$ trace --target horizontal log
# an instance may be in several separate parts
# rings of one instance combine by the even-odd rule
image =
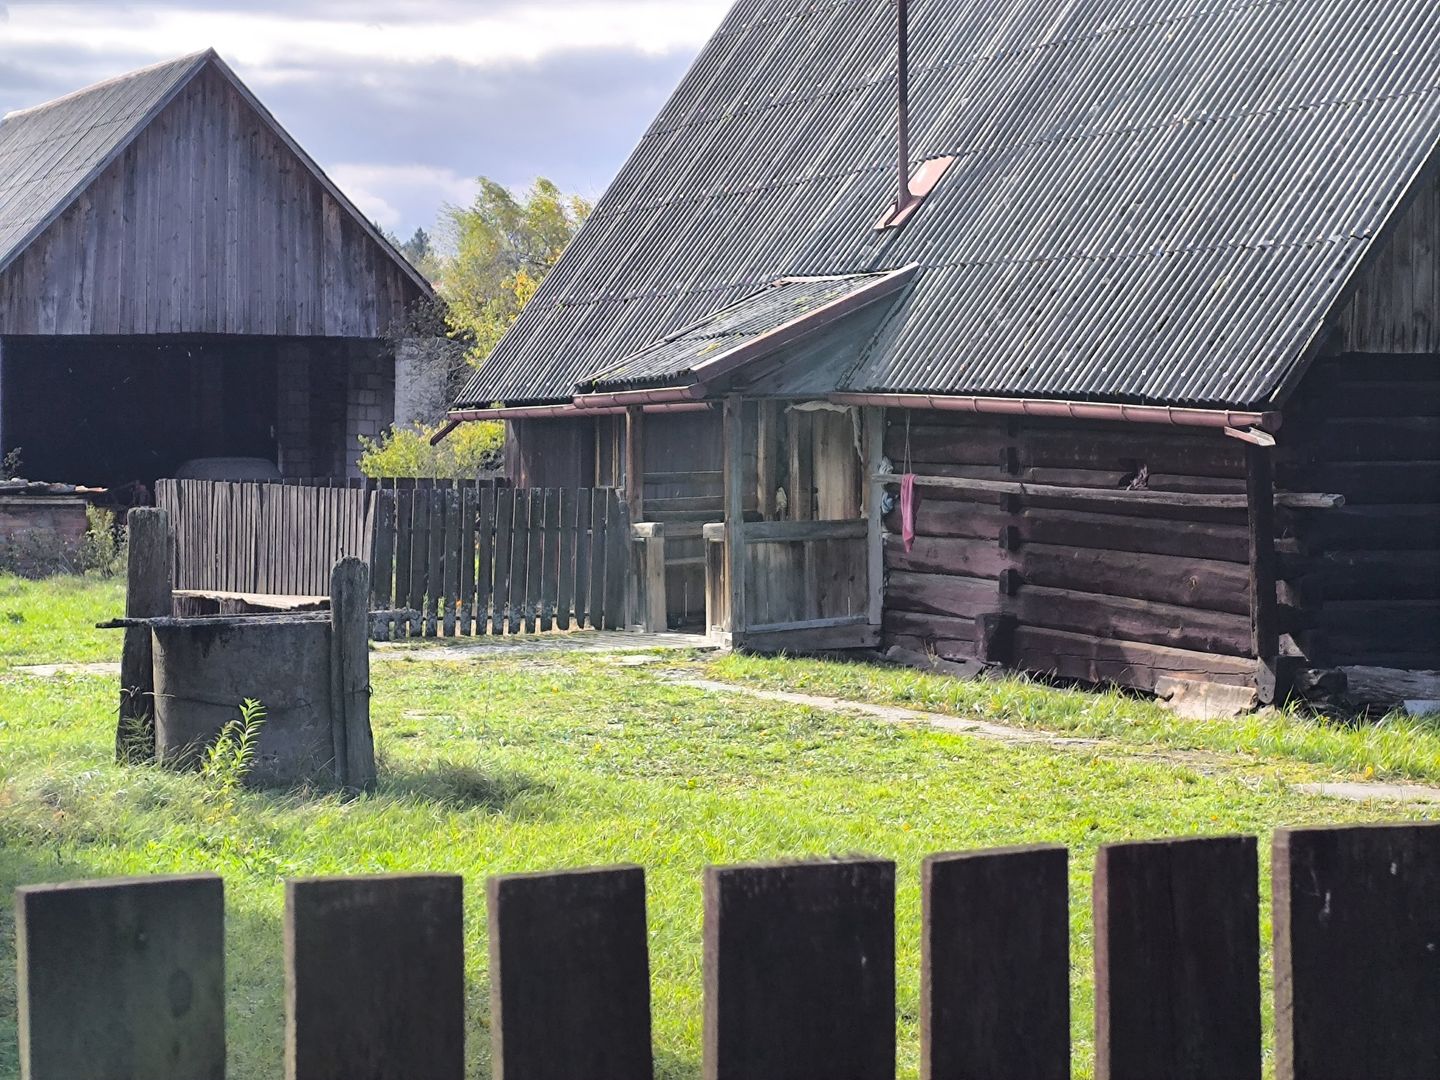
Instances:
[[[795,542],[863,538],[867,535],[867,522],[863,520],[805,520],[799,521],[764,521],[747,524],[742,531],[745,543]]]
[[[959,479],[999,480],[1075,488],[1106,490],[1124,490],[1137,476],[1137,469],[1094,470],[1090,469],[1028,466],[1009,468],[996,464],[973,464],[927,461],[913,461],[911,467],[917,476],[941,476]],[[1194,476],[1185,474],[1149,472],[1146,476],[1146,490],[1165,491],[1232,493],[1244,491],[1243,478]]]
[[[1426,551],[1400,551],[1328,552],[1312,557],[1282,556],[1280,563],[1281,576],[1291,581],[1303,596],[1322,602],[1330,600],[1374,600],[1440,597],[1440,550],[1431,549]]]
[[[1306,384],[1331,382],[1344,385],[1355,383],[1380,383],[1393,384],[1414,381],[1433,381],[1436,377],[1436,362],[1433,355],[1421,353],[1348,353],[1318,361],[1307,375]]]
[[[1249,617],[1174,605],[1056,588],[1026,585],[1012,598],[1007,610],[1013,611],[1022,625],[1039,626],[1110,638],[1233,656],[1247,656],[1251,647]]]
[[[1241,520],[1231,524],[1105,513],[1055,507],[1026,508],[1013,515],[991,505],[954,499],[920,498],[915,517],[916,534],[997,540],[1003,527],[1015,526],[1019,541],[1079,547],[1204,558],[1243,563],[1248,561],[1248,536]],[[898,508],[886,517],[887,528],[896,533],[901,529]]]
[[[1427,650],[1440,647],[1440,600],[1432,599],[1411,600],[1345,600],[1327,601],[1313,616],[1315,625],[1335,648],[1350,651],[1361,648],[1396,651]]]
[[[880,643],[881,629],[878,625],[863,624],[806,630],[783,630],[768,632],[747,632],[737,636],[738,641],[732,641],[737,647],[756,652],[780,652],[801,653],[873,648]]]
[[[1048,674],[1095,684],[1113,684],[1153,693],[1158,679],[1170,676],[1186,676],[1241,686],[1253,683],[1254,661],[1226,656],[1022,625],[1016,628],[1014,639],[1014,662],[1016,667],[1035,673]]]
[[[1345,463],[1330,462],[1279,471],[1279,476],[1288,488],[1304,487],[1343,493],[1347,505],[1406,504],[1440,504],[1440,460]]]
[[[975,651],[974,643],[968,640],[936,639],[912,635],[886,632],[882,634],[880,647],[884,650],[895,649],[923,655],[932,655],[946,661],[974,661]]]
[[[1127,506],[1147,505],[1232,510],[1244,510],[1247,505],[1245,494],[1178,492],[1152,490],[1104,489],[1032,484],[1016,481],[997,481],[947,476],[917,475],[916,486],[947,489],[969,493],[1000,495],[1008,494]],[[1297,509],[1331,509],[1344,505],[1344,495],[1285,491],[1275,493],[1276,505]],[[898,484],[898,477],[886,474],[871,477],[877,483]]]
[[[1249,614],[1249,572],[1246,564],[1145,553],[1117,552],[1052,545],[1026,543],[1018,551],[1018,567],[1026,584],[1058,587],[1245,615]]]
[[[959,464],[995,464],[1007,447],[1013,447],[1019,467],[1078,468],[1131,471],[1143,465],[1152,471],[1182,473],[1194,476],[1241,476],[1244,457],[1238,445],[1217,431],[1198,434],[1131,425],[1081,425],[1071,422],[1054,425],[1034,422],[949,422],[939,413],[917,414],[907,430],[902,413],[894,415],[886,432],[885,453],[898,468],[903,461],[935,461]]]
[[[1286,411],[1285,431],[1304,430],[1304,425],[1326,423],[1336,417],[1440,417],[1440,381],[1432,378],[1390,382],[1370,381],[1333,382],[1308,389],[1302,385],[1301,396]],[[1305,382],[1312,382],[1314,372]]]
[[[1383,504],[1379,505],[1348,505],[1323,515],[1317,515],[1304,521],[1299,537],[1302,548],[1319,551],[1351,549],[1404,551],[1440,548],[1440,505]]]
[[[973,619],[951,617],[885,608],[882,619],[882,626],[887,634],[906,635],[935,641],[972,642],[976,633]]]
[[[718,484],[723,482],[723,471],[710,471],[666,472],[646,470],[643,480],[647,484],[684,484],[688,483],[703,484]]]
[[[1322,422],[1309,425],[1303,438],[1292,440],[1299,446],[1308,449],[1317,460],[1335,462],[1363,462],[1433,460],[1440,457],[1440,417],[1343,418],[1329,417]]]
[[[648,496],[644,499],[643,508],[646,513],[669,511],[682,511],[703,510],[719,516],[723,510],[723,497],[719,494],[714,495],[652,498]]]
[[[863,615],[857,616],[839,616],[754,625],[746,628],[746,633],[753,634],[780,633],[780,632],[818,630],[866,625],[868,619]]]
[[[1249,617],[1130,598],[1024,584],[1013,597],[1001,597],[996,581],[946,575],[895,571],[887,576],[886,605],[899,610],[972,619],[1001,610],[1014,614],[1023,625],[1045,627],[1091,635],[1234,656],[1245,656],[1250,648]]]
[[[1396,705],[1407,700],[1440,700],[1440,670],[1406,670],[1364,665],[1353,665],[1342,668],[1347,680],[1346,696],[1361,703],[1377,705]]]
[[[1011,553],[1001,550],[996,541],[966,538],[915,536],[911,551],[905,552],[902,537],[888,532],[883,537],[886,570],[894,570],[944,574],[957,574],[980,578],[995,578],[1002,570],[1017,567],[1017,561]]]

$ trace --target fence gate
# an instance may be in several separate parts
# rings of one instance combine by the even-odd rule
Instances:
[[[157,504],[169,512],[175,529],[176,589],[262,595],[327,596],[331,565],[344,555],[362,558],[371,565],[372,608],[392,614],[379,620],[382,636],[481,635],[625,626],[630,536],[629,509],[614,489],[511,488],[495,481],[444,481],[390,479],[343,482],[245,482],[162,480],[157,484]]]

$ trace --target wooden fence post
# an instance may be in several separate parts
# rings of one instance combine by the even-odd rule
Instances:
[[[330,593],[331,639],[331,708],[336,777],[339,783],[354,790],[372,790],[376,779],[373,736],[369,713],[369,569],[359,558],[349,557],[338,561],[332,569]]]
[[[666,630],[668,623],[668,603],[666,591],[664,523],[659,522],[644,522],[631,525],[632,535],[630,577],[632,598],[630,603],[633,619],[643,632],[658,633]]]
[[[22,887],[15,890],[20,1067],[22,1080],[112,1080],[118,1076],[156,1080],[223,1080],[225,1070],[224,933],[223,883],[217,875],[108,880]]]
[[[1278,830],[1273,837],[1273,909],[1277,1080],[1330,1080],[1338,1077],[1395,1080],[1440,1076],[1440,850],[1440,823]]]
[[[893,1080],[895,1069],[894,863],[880,860],[856,859],[821,862],[708,868],[705,876],[703,1077],[707,1080],[814,1080],[820,1076],[853,1080]]]
[[[285,1080],[460,1080],[464,1071],[464,982],[461,878],[457,875],[388,875],[370,877],[301,879],[286,881],[285,936],[286,986]]]
[[[173,614],[174,542],[169,512],[158,508],[132,508],[127,514],[127,567],[125,615],[129,618],[151,618]],[[151,631],[143,626],[125,628],[121,662],[121,693],[116,738],[117,761],[151,758],[154,751],[153,665]]]
[[[649,1080],[653,1075],[644,871],[638,865],[563,872],[492,876],[488,884],[491,1003],[491,1055],[494,1080]]]
[[[1036,846],[930,856],[922,866],[921,1073],[923,1080],[1023,1077],[1027,1080],[1068,1080],[1070,1073],[1068,853],[1062,846]]]
[[[1254,837],[1238,836],[1111,844],[1100,847],[1094,876],[1096,1080],[1259,1080],[1261,1073],[1257,855]]]

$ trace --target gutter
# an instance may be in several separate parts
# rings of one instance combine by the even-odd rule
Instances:
[[[431,445],[437,445],[463,423],[473,421],[567,418],[625,414],[628,406],[617,404],[582,407],[573,402],[559,404],[454,410],[446,413],[446,423],[432,435],[429,441]],[[708,411],[711,407],[710,403],[696,400],[654,403],[642,406],[642,411],[649,413],[694,412]]]
[[[572,406],[579,412],[591,414],[601,411],[623,410],[629,407],[685,404],[702,405],[708,387],[698,382],[687,386],[629,390],[575,395]]]
[[[1282,416],[1278,411],[1251,411],[1172,407],[1048,399],[885,393],[832,393],[826,398],[836,404],[963,412],[978,414],[1036,416],[1080,420],[1115,421],[1209,428],[1244,430],[1254,428],[1271,434],[1281,426]]]

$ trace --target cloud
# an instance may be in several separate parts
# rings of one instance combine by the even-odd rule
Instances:
[[[7,3],[11,20],[0,29],[0,113],[40,102],[121,72],[214,45],[279,120],[364,211],[399,233],[433,226],[440,204],[468,202],[476,176],[486,175],[517,188],[544,174],[566,190],[594,198],[601,193],[722,16],[729,0],[694,0],[681,4],[648,0],[415,0],[402,6],[378,0],[164,0],[120,5]]]

